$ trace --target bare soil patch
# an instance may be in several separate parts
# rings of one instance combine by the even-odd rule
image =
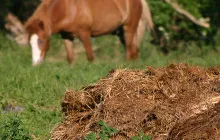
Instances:
[[[97,122],[101,120],[105,121],[111,126],[120,131],[112,138],[117,140],[129,139],[141,131],[152,136],[156,140],[171,139],[169,140],[177,139],[192,140],[207,139],[218,140],[220,137],[220,67],[205,68],[183,64],[171,64],[170,66],[162,68],[156,68],[148,67],[143,70],[138,70],[120,69],[110,71],[108,75],[99,81],[94,85],[89,86],[79,91],[67,91],[63,102],[62,103],[62,110],[65,115],[65,118],[62,123],[58,124],[51,134],[51,139],[82,139],[90,132],[98,132],[100,128],[98,126]]]

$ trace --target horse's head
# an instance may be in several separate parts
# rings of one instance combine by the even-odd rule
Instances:
[[[49,36],[45,29],[45,26],[42,20],[36,19],[27,24],[26,28],[29,34],[29,42],[31,46],[32,50],[32,63],[33,65],[37,65],[41,63],[44,59],[47,51],[48,51],[49,47]]]

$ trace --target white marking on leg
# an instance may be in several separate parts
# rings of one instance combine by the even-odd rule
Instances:
[[[30,38],[30,42],[32,49],[32,64],[35,65],[39,64],[42,60],[41,55],[40,57],[41,53],[41,49],[40,51],[38,43],[38,38],[39,38],[37,34],[33,34]]]

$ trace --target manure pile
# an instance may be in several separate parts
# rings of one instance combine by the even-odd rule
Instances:
[[[68,140],[83,139],[89,132],[99,132],[100,128],[97,121],[102,120],[108,123],[108,125],[120,131],[110,139],[121,140],[131,139],[132,136],[137,136],[141,131],[148,135],[151,135],[153,140],[162,140],[166,139],[173,140],[182,140],[180,139],[189,140],[220,140],[220,67],[210,68],[204,68],[182,64],[175,65],[171,64],[170,66],[162,68],[155,68],[149,67],[143,70],[135,70],[121,69],[109,71],[109,74],[94,85],[86,87],[80,91],[67,91],[63,102],[62,103],[62,110],[65,115],[63,122],[57,125],[51,133],[51,139],[56,140]]]

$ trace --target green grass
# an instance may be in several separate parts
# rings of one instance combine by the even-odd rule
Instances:
[[[1,108],[8,105],[19,106],[25,109],[20,113],[4,111],[0,108],[0,129],[6,129],[2,127],[10,121],[11,117],[18,117],[21,119],[23,127],[31,134],[40,139],[49,139],[49,133],[57,123],[61,121],[62,117],[60,104],[64,97],[65,91],[72,89],[78,90],[84,86],[94,83],[106,75],[111,69],[122,68],[144,68],[147,66],[165,66],[171,63],[188,63],[193,65],[208,66],[215,66],[220,64],[220,54],[212,50],[206,48],[202,50],[194,45],[192,45],[180,51],[175,51],[165,55],[159,51],[158,47],[154,46],[149,43],[149,39],[144,40],[139,50],[140,52],[140,59],[135,61],[129,62],[125,62],[125,50],[124,48],[115,37],[109,36],[93,39],[93,43],[96,48],[95,55],[95,63],[90,63],[87,61],[85,53],[78,53],[76,56],[74,65],[68,65],[65,59],[65,51],[61,41],[56,35],[51,41],[51,47],[45,61],[42,65],[35,67],[31,66],[31,51],[29,47],[23,48],[8,40],[2,35],[0,35],[0,106]],[[79,47],[74,48],[79,50]]]

